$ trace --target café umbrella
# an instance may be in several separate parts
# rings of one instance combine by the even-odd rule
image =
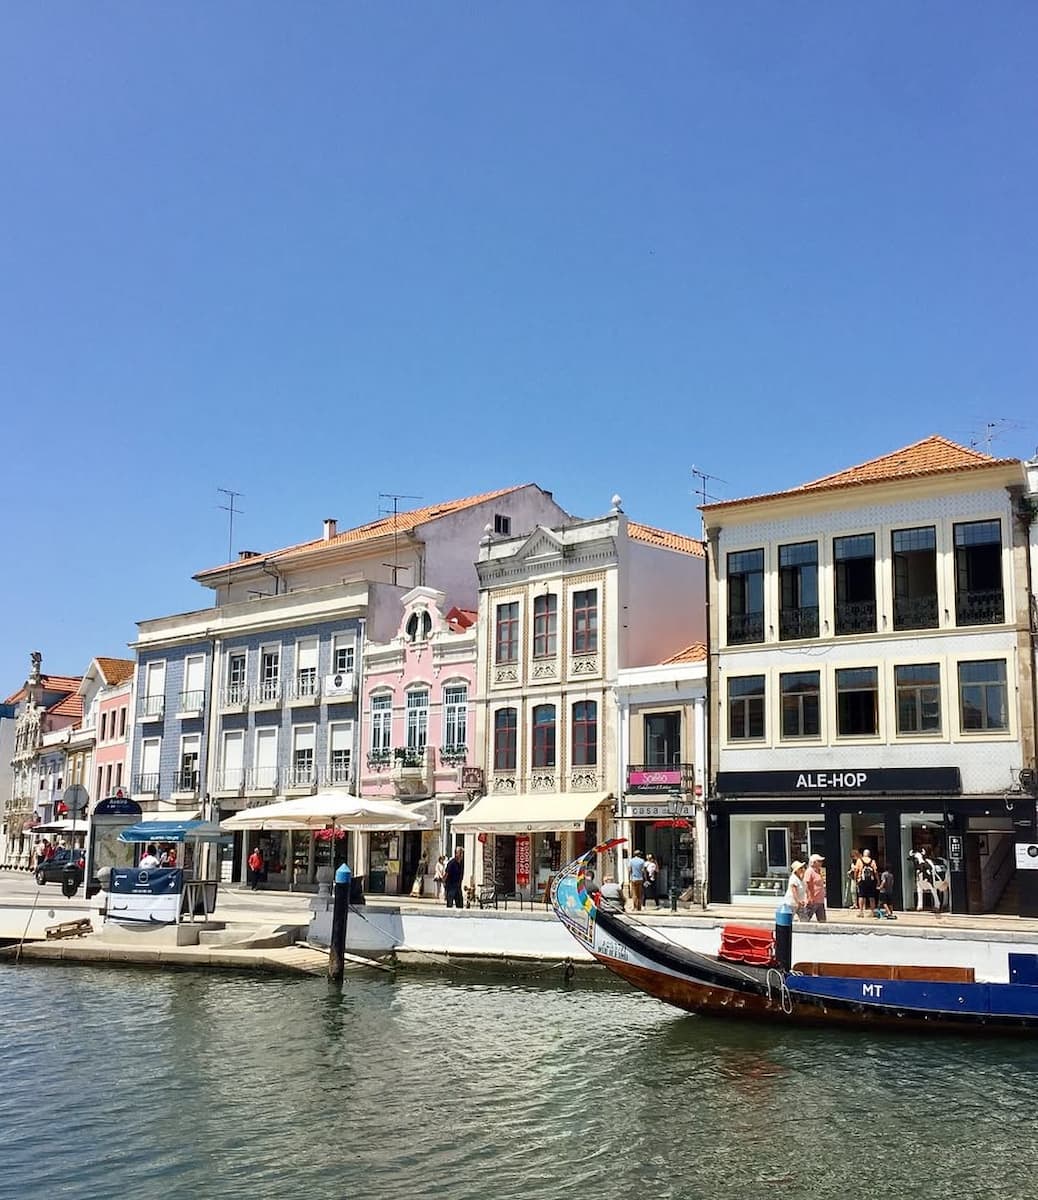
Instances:
[[[314,830],[330,826],[352,831],[393,832],[430,828],[426,817],[396,801],[367,799],[336,791],[323,791],[315,794],[248,808],[221,821],[220,828],[227,833],[237,830],[259,829],[275,831],[282,830]]]

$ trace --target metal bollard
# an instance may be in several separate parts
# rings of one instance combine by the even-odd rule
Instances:
[[[328,978],[334,982],[342,982],[344,975],[344,959],[352,872],[349,866],[343,863],[336,869],[334,883],[334,903],[328,965]]]

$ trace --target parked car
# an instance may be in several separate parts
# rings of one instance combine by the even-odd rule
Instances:
[[[71,866],[73,870],[77,888],[82,884],[85,866],[85,852],[81,847],[73,850],[63,849],[57,850],[53,858],[37,865],[35,876],[37,884],[41,886],[49,882],[61,883],[65,878],[66,870]]]

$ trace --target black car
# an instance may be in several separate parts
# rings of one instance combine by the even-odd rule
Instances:
[[[62,849],[57,850],[53,858],[37,865],[35,876],[37,884],[41,886],[49,882],[62,883],[66,876],[66,871],[71,870],[77,888],[82,884],[85,865],[85,853],[82,848],[72,850]]]

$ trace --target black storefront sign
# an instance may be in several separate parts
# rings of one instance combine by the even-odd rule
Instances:
[[[961,775],[958,767],[916,768],[851,768],[820,770],[752,772],[748,771],[718,772],[715,787],[717,796],[784,795],[830,796],[865,793],[875,794],[946,793],[961,793]]]

